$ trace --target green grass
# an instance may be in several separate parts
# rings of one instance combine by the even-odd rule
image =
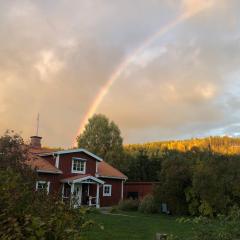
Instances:
[[[183,239],[185,239],[192,236],[192,225],[188,223],[178,223],[175,217],[167,216],[158,214],[152,215],[147,215],[136,212],[132,213],[126,212],[121,213],[129,216],[106,215],[104,214],[91,214],[90,217],[92,219],[97,223],[104,226],[104,230],[99,227],[95,227],[88,232],[85,236],[90,240],[147,240],[153,240],[155,235],[157,232],[177,235]]]

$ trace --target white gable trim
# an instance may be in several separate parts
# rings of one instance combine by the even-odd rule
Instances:
[[[78,148],[80,149],[75,149],[65,150],[54,152],[49,153],[39,154],[39,156],[48,156],[58,154],[60,155],[63,154],[75,153],[82,152],[94,158],[99,161],[103,161],[103,159],[92,153],[82,148]]]
[[[81,183],[86,181],[91,180],[100,184],[104,184],[105,182],[97,178],[92,176],[88,176],[81,178],[81,175],[78,179],[70,180],[65,180],[61,182],[72,183]]]

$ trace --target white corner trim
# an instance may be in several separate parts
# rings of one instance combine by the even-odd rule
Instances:
[[[100,163],[96,162],[96,170],[95,174],[96,176],[99,175],[98,172],[98,164]]]
[[[60,155],[58,154],[55,159],[55,167],[58,168],[59,168],[59,165]]]

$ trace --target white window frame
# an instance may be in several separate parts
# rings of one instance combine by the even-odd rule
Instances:
[[[71,168],[72,173],[78,173],[85,174],[86,172],[86,159],[79,158],[75,157],[73,157],[72,160],[72,170]],[[83,167],[83,171],[75,170],[73,169],[74,165],[73,162],[74,164],[74,160],[78,160],[84,163]]]
[[[36,191],[41,190],[39,188],[39,184],[47,184],[47,189],[46,187],[47,193],[48,194],[49,194],[50,186],[50,182],[48,181],[36,181]]]
[[[103,187],[103,196],[112,196],[112,185],[108,184],[104,184]],[[105,191],[106,188],[109,188],[109,192],[107,194]]]

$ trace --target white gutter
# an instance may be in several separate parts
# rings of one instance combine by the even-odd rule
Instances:
[[[37,171],[36,169],[36,172],[45,173],[49,173],[58,174],[62,174],[62,171],[59,170],[57,173],[57,171],[53,171],[43,170],[38,169]]]

